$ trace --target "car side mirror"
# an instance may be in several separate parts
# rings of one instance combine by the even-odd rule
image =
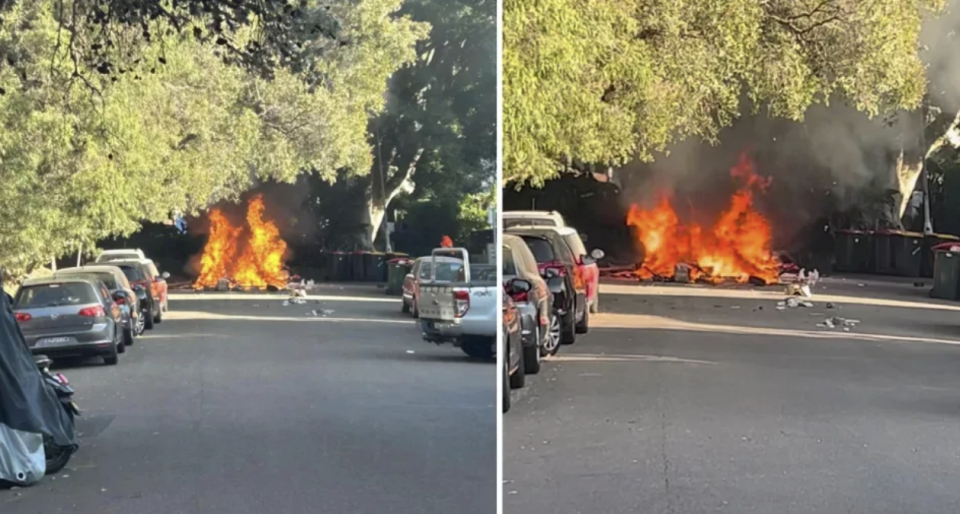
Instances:
[[[509,281],[507,285],[507,290],[509,294],[516,294],[527,293],[531,291],[532,287],[532,283],[528,281],[523,279],[516,278]]]
[[[564,283],[562,277],[558,276],[548,277],[547,282],[548,287],[551,291],[555,291],[563,288]]]
[[[592,265],[596,263],[596,260],[590,256],[585,255],[581,257],[581,264],[586,265]]]
[[[590,256],[596,261],[598,261],[604,258],[605,254],[601,249],[597,248],[595,248],[590,252]]]
[[[170,278],[170,274],[168,272],[164,272],[160,275],[162,279],[166,280]]]
[[[547,268],[542,272],[542,276],[545,278],[550,279],[554,278],[559,277],[559,272],[557,269],[550,267],[551,268]]]

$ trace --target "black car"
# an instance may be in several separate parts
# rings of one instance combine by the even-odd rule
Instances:
[[[503,381],[502,404],[502,413],[510,410],[510,390],[525,387],[525,370],[523,360],[523,347],[520,323],[520,314],[510,297],[505,295],[502,306],[502,327],[504,356],[502,360],[503,364],[502,377]]]
[[[576,340],[576,333],[587,333],[589,320],[585,282],[577,265],[573,253],[561,234],[554,227],[510,227],[505,232],[521,237],[530,249],[536,261],[541,274],[550,281],[551,277],[559,277],[561,281],[552,281],[559,286],[550,287],[553,294],[553,308],[560,320],[561,338],[563,344],[573,344]]]

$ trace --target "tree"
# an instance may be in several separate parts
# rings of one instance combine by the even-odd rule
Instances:
[[[308,72],[279,68],[268,78],[225,62],[212,47],[187,36],[130,49],[144,60],[124,71],[128,80],[79,74],[61,41],[59,1],[18,4],[4,12],[6,27],[0,34],[0,49],[18,55],[18,67],[0,69],[0,118],[5,128],[0,138],[0,259],[12,274],[23,274],[54,257],[109,236],[130,234],[144,221],[167,220],[173,211],[194,213],[219,200],[234,199],[257,180],[292,181],[300,172],[313,169],[330,181],[339,169],[368,170],[372,159],[365,132],[369,116],[382,110],[387,77],[414,57],[413,44],[425,31],[423,26],[396,14],[401,0],[369,0],[332,2],[325,10],[338,20],[341,35],[357,42],[326,53],[325,61],[312,62]],[[232,35],[237,42],[250,38],[241,29]],[[148,64],[163,57],[164,67]]]
[[[801,120],[808,106],[837,98],[868,114],[918,108],[927,85],[918,51],[922,15],[943,10],[944,0],[727,0],[720,2],[649,0],[617,0],[606,2],[584,2],[576,0],[545,0],[537,3],[504,0],[504,180],[541,185],[578,161],[614,165],[637,159],[649,160],[672,143],[690,136],[714,140],[719,130],[736,119],[745,100],[772,115]]]
[[[351,221],[340,220],[357,229],[355,247],[371,249],[388,209],[402,196],[409,195],[412,202],[430,198],[446,198],[458,203],[460,198],[479,189],[485,179],[493,179],[495,172],[496,142],[496,3],[490,0],[409,0],[403,9],[411,18],[429,23],[432,27],[430,37],[417,45],[417,58],[413,65],[399,71],[390,82],[388,106],[384,112],[369,123],[369,136],[373,151],[373,161],[368,175],[348,178],[352,192],[319,184],[315,196],[322,204],[333,203],[342,206],[341,199],[330,199],[330,193],[336,189],[337,195],[363,200],[335,212]]]

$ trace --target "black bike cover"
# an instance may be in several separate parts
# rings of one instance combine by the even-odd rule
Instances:
[[[7,294],[0,294],[0,468],[4,467],[5,461],[9,469],[11,462],[37,460],[29,455],[3,455],[3,450],[16,451],[18,447],[23,451],[35,445],[30,442],[3,440],[21,434],[41,434],[51,437],[57,446],[74,449],[78,446],[72,421],[60,404],[55,392],[46,386],[16,321]],[[3,476],[11,471],[0,469],[0,479],[17,483],[29,482],[18,472],[11,476]],[[39,480],[42,476],[34,478]]]

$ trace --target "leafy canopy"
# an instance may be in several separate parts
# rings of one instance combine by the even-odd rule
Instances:
[[[924,68],[918,56],[918,41],[922,16],[943,9],[944,0],[725,0],[710,3],[699,0],[544,0],[537,2],[504,0],[503,114],[504,124],[504,180],[541,185],[575,161],[615,165],[637,158],[648,160],[671,143],[691,136],[711,140],[737,117],[744,99],[774,115],[800,120],[809,105],[839,97],[869,114],[917,107],[925,91]]]
[[[193,213],[223,199],[234,199],[258,178],[291,182],[302,170],[313,169],[331,181],[339,168],[365,174],[372,160],[366,130],[370,114],[382,111],[387,80],[396,70],[414,58],[414,43],[425,35],[427,27],[395,14],[402,0],[344,0],[327,4],[323,10],[336,19],[342,35],[356,42],[334,49],[302,71],[278,67],[271,78],[225,62],[213,47],[191,37],[176,37],[130,49],[136,57],[125,70],[126,78],[80,72],[62,44],[60,1],[47,0],[16,4],[5,11],[0,48],[18,55],[18,66],[0,68],[0,216],[0,262],[10,273],[22,274],[38,264],[109,236],[127,235],[138,229],[141,221],[162,221],[175,212]],[[241,28],[231,35],[236,42],[251,39],[250,28]]]

